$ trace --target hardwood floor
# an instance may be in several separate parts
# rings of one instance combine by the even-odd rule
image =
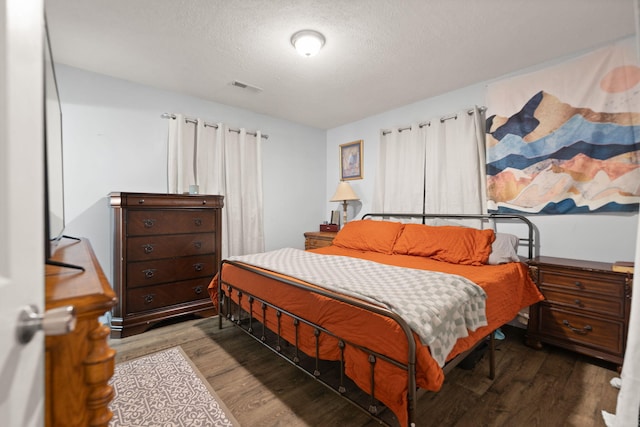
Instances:
[[[419,426],[541,426],[548,427],[559,426],[604,427],[600,410],[615,412],[617,392],[608,382],[618,375],[613,365],[553,347],[537,351],[524,345],[524,330],[508,326],[502,329],[507,338],[499,342],[496,353],[496,379],[489,380],[487,356],[480,360],[472,370],[456,368],[448,375],[440,393],[420,393],[417,405]],[[117,352],[116,363],[178,345],[186,352],[242,426],[374,426],[378,424],[327,389],[225,321],[222,330],[218,330],[218,318],[192,319],[152,329],[142,334],[120,339],[111,339],[109,343]]]

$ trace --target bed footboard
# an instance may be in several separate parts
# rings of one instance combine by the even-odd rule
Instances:
[[[400,422],[393,412],[377,399],[376,380],[377,365],[382,362],[394,365],[407,373],[406,417],[410,426],[415,424],[416,378],[416,351],[413,333],[407,324],[396,314],[383,308],[343,295],[277,276],[267,271],[253,268],[241,263],[225,260],[222,264],[218,281],[219,327],[222,327],[223,317],[281,357],[353,404],[362,411],[386,426],[398,426]],[[234,283],[224,276],[225,264],[264,277],[274,279],[300,290],[324,296],[392,320],[404,331],[407,349],[406,359],[401,361],[348,339],[318,323],[309,320],[280,306],[268,298],[257,296],[240,283]],[[347,375],[347,355],[354,352],[364,355],[369,363],[369,387],[359,387]],[[327,350],[327,341],[335,348]],[[335,355],[328,359],[324,356],[328,353]],[[283,332],[288,327],[287,341]],[[306,347],[301,344],[303,340],[307,343]],[[312,337],[303,335],[311,333]]]

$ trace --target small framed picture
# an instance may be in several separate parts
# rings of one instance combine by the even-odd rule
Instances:
[[[330,223],[339,225],[340,223],[340,211],[336,210],[332,210],[331,213],[331,219]]]
[[[363,141],[361,140],[340,145],[340,168],[341,174],[340,176],[341,180],[348,180],[363,179]]]

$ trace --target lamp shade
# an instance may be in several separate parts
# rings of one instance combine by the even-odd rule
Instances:
[[[341,181],[338,185],[337,189],[330,201],[333,202],[353,200],[359,200],[359,198],[347,181]]]

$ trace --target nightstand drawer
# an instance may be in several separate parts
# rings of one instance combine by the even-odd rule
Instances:
[[[603,351],[620,355],[623,351],[623,345],[624,323],[622,320],[618,322],[589,316],[582,315],[550,306],[546,304],[542,304],[540,308],[540,327],[548,337],[554,337],[564,342],[569,341],[576,344],[585,345]]]
[[[544,290],[553,287],[560,287],[569,290],[588,292],[596,294],[604,295],[615,298],[622,298],[624,295],[624,280],[615,281],[611,279],[611,275],[601,274],[594,272],[587,275],[571,271],[542,270],[540,273],[540,288]]]
[[[321,231],[317,232],[304,232],[305,240],[305,250],[314,249],[330,246],[338,232],[324,232]]]
[[[624,300],[619,298],[614,300],[595,297],[584,292],[562,292],[550,287],[544,287],[543,292],[547,303],[564,305],[577,310],[582,310],[620,318],[624,316]]]
[[[307,238],[305,242],[305,249],[309,249],[318,248],[329,246],[332,244],[332,241],[328,240],[312,238]]]

